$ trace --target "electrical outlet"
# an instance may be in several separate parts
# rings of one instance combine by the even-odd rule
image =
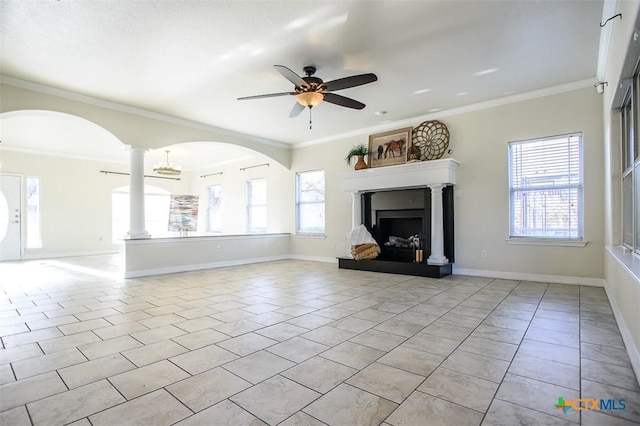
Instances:
[[[481,250],[481,256],[482,258],[486,258],[487,256],[487,251],[485,250]]]

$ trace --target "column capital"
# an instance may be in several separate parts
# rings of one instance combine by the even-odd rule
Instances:
[[[442,190],[445,186],[445,184],[431,184],[427,186],[433,191],[431,192],[437,191],[441,192]]]

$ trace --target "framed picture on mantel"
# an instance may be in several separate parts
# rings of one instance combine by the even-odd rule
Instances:
[[[377,167],[400,164],[404,164],[407,160],[407,149],[411,140],[412,127],[409,127],[371,135],[369,137],[369,167]]]

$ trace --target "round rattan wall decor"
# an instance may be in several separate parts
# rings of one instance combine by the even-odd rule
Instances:
[[[425,121],[413,129],[412,134],[412,146],[417,146],[420,150],[420,160],[431,160],[440,159],[446,152],[449,145],[449,141],[450,135],[446,125],[441,122],[436,120]]]

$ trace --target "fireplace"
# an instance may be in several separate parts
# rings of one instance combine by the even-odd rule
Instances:
[[[455,159],[446,159],[410,163],[399,165],[373,168],[343,173],[343,189],[352,195],[352,225],[354,229],[363,224],[371,233],[384,251],[377,259],[355,261],[351,256],[339,257],[338,262],[340,268],[433,277],[441,277],[451,274],[454,261],[454,186],[456,182],[456,170],[459,164]],[[395,247],[386,249],[384,244],[393,236],[405,239],[418,233],[423,256],[422,260],[416,259],[412,248]],[[376,205],[376,199],[383,199],[389,193],[401,193],[411,191],[420,193],[420,205],[410,205],[388,200],[382,205]]]

